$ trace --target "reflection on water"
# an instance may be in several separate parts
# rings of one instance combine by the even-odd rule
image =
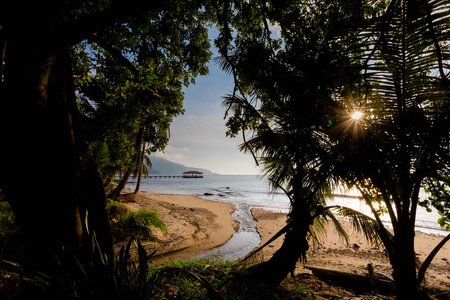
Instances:
[[[282,192],[270,194],[267,183],[260,176],[242,175],[209,175],[202,179],[188,180],[181,178],[166,179],[160,178],[143,179],[141,185],[141,191],[161,193],[198,196],[210,200],[229,203],[236,205],[236,209],[233,215],[240,223],[239,231],[223,246],[213,249],[199,256],[204,257],[215,255],[219,252],[223,259],[232,260],[243,257],[260,243],[260,237],[256,230],[256,222],[250,212],[251,208],[256,207],[279,212],[288,212],[290,203],[288,198]],[[416,225],[416,229],[424,232],[445,235],[445,231],[440,228],[436,221],[439,217],[438,212],[428,213],[423,207],[418,207]],[[355,193],[345,191],[352,197],[335,196],[333,201],[328,201],[328,205],[342,205],[347,206],[372,216],[369,208],[365,203],[354,197]],[[390,224],[388,214],[380,217],[388,228]],[[426,195],[421,191],[420,198],[425,199]]]

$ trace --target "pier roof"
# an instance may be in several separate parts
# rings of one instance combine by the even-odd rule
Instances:
[[[183,174],[204,174],[202,172],[196,171],[185,171],[187,172],[183,172]]]

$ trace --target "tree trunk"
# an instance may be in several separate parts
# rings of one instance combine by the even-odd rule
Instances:
[[[124,188],[129,179],[130,175],[131,177],[132,169],[129,167],[128,167],[125,172],[122,178],[116,187],[112,192],[108,194],[108,198],[115,200],[117,200],[120,195],[121,192]]]
[[[416,264],[414,248],[414,231],[408,230],[400,230],[396,235],[393,242],[393,247],[394,257],[390,258],[393,269],[393,276],[395,284],[395,293],[398,300],[409,299],[421,299],[419,295],[416,272]]]
[[[105,209],[105,194],[93,160],[81,135],[72,81],[70,62],[67,51],[51,56],[45,56],[44,46],[38,38],[63,22],[62,12],[59,8],[44,6],[38,10],[30,12],[8,29],[15,32],[9,32],[6,48],[4,78],[0,88],[0,136],[2,143],[0,158],[0,186],[11,205],[24,235],[25,267],[31,270],[38,270],[50,275],[61,271],[54,257],[63,257],[63,246],[69,252],[74,252],[82,261],[95,260],[91,250],[90,239],[86,226],[86,211],[89,217],[87,221],[91,235],[95,230],[100,246],[108,255],[112,256],[112,241]],[[30,22],[35,24],[36,28],[28,28],[23,20],[30,17]]]
[[[143,169],[144,165],[145,153],[145,142],[142,146],[142,148],[140,154],[139,162],[138,166],[137,181],[135,189],[134,194],[136,194],[139,192],[142,176]]]
[[[291,211],[291,218],[290,222],[293,222],[291,228],[287,232],[282,245],[269,260],[253,267],[251,271],[261,280],[276,285],[285,279],[287,275],[295,270],[296,264],[300,259],[306,260],[306,252],[309,248],[308,242],[306,238],[309,225],[306,218],[302,218],[298,212]]]
[[[115,200],[119,197],[121,192],[124,188],[129,179],[130,176],[133,171],[130,167],[128,167],[124,175],[117,186],[116,187],[108,196],[108,198]],[[141,146],[143,142],[144,130],[146,129],[143,127],[141,127],[138,132],[137,138],[136,141],[136,145],[135,145],[137,150],[134,159],[135,164],[136,162],[136,167],[139,167],[139,161],[141,153]]]

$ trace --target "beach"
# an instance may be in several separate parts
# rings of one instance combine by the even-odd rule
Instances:
[[[164,234],[154,229],[158,241],[142,241],[148,253],[156,252],[151,262],[157,264],[180,260],[189,260],[202,253],[226,243],[239,228],[239,224],[231,215],[234,210],[234,205],[227,203],[205,200],[199,197],[191,196],[171,195],[142,192],[136,195],[134,202],[124,203],[129,209],[135,211],[141,208],[159,211],[168,227],[169,233]],[[316,245],[312,243],[307,255],[307,261],[306,265],[298,263],[295,274],[310,273],[305,267],[315,267],[359,274],[367,274],[367,264],[371,264],[376,272],[390,277],[392,273],[388,259],[383,250],[367,243],[362,235],[352,230],[348,222],[344,225],[350,236],[349,244],[339,238],[332,226],[328,226],[326,235],[320,240],[320,244]],[[450,246],[448,242],[436,256],[426,274],[426,280],[428,285],[443,289],[450,290]],[[253,217],[258,221],[257,230],[261,237],[261,245],[267,241],[286,224],[286,214],[260,209],[252,209]],[[416,232],[415,249],[419,259],[423,261],[429,253],[445,236]],[[263,259],[269,259],[274,252],[282,245],[283,236],[261,251]],[[121,246],[123,242],[116,245]]]
[[[190,259],[217,246],[224,244],[232,237],[239,227],[238,223],[231,215],[234,210],[234,206],[230,204],[210,201],[194,196],[187,196],[171,195],[142,192],[135,196],[135,201],[124,203],[131,211],[136,211],[142,208],[150,210],[155,210],[161,213],[162,217],[168,228],[168,234],[164,234],[158,230],[152,230],[158,241],[141,241],[148,253],[152,253],[156,251],[152,260],[155,264],[159,264],[179,260],[185,260]],[[117,244],[117,246],[122,246],[124,242]]]
[[[378,247],[371,245],[365,240],[364,235],[353,230],[349,222],[344,222],[344,227],[349,234],[349,243],[347,244],[338,235],[331,224],[327,225],[326,235],[320,241],[320,245],[315,245],[311,243],[311,247],[307,254],[307,263],[304,265],[300,263],[297,264],[296,273],[309,273],[307,266],[334,270],[351,273],[362,274],[367,274],[367,264],[372,264],[375,272],[379,273],[391,278],[392,270],[388,258],[385,254],[382,246]],[[450,290],[450,243],[447,243],[436,255],[427,271],[425,279],[428,285],[442,289]],[[286,214],[272,212],[260,209],[253,209],[252,212],[255,218],[258,222],[257,229],[261,236],[262,244],[266,242],[286,224]],[[441,235],[427,234],[416,231],[415,246],[415,250],[420,261],[424,261],[433,248],[445,237]],[[283,240],[280,238],[262,250],[264,259],[268,259],[281,245]]]

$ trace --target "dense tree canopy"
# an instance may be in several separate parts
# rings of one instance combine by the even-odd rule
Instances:
[[[138,151],[137,140],[141,129],[147,152],[163,150],[168,141],[168,133],[173,117],[183,112],[182,107],[183,98],[182,87],[193,83],[197,75],[203,75],[207,73],[206,63],[210,58],[207,24],[211,16],[195,7],[189,7],[190,11],[174,6],[158,16],[145,15],[115,29],[99,33],[76,47],[73,56],[76,60],[76,86],[79,92],[80,108],[84,117],[83,122],[88,133],[87,140],[99,144],[106,141],[110,154],[110,161],[103,169],[104,177],[111,179],[114,174],[124,166],[130,167],[135,164],[135,156]]]

